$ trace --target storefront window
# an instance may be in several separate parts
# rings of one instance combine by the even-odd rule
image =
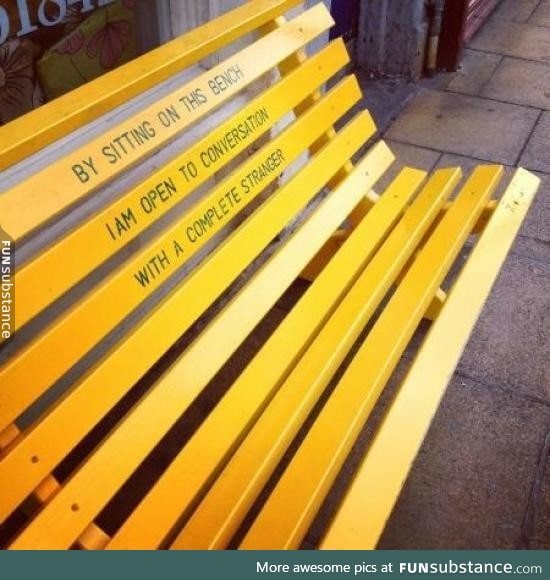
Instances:
[[[0,0],[0,123],[5,124],[17,117],[119,66],[168,39],[170,32],[166,33],[166,20],[171,0]]]

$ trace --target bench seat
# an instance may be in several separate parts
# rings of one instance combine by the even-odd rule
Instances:
[[[345,45],[337,39],[309,58],[303,47],[334,24],[322,3],[288,20],[283,14],[298,1],[254,0],[93,83],[0,130],[0,164],[11,166],[133,96],[255,30],[257,38],[211,69],[196,76],[0,194],[0,224],[19,246],[36,248],[15,271],[15,337],[0,346],[0,535],[11,549],[148,549],[299,548],[315,522],[322,521],[321,548],[374,549],[471,331],[536,192],[539,179],[519,168],[499,200],[493,198],[503,174],[503,166],[481,165],[463,182],[460,168],[445,168],[432,173],[404,167],[379,196],[373,189],[395,159],[384,141],[375,142],[376,127],[368,112],[349,113],[362,97],[354,76],[328,83],[348,62]],[[350,452],[369,421],[405,352],[411,361],[336,509],[323,519],[327,499]],[[129,186],[116,185],[152,154],[198,126],[199,132],[168,162]],[[278,79],[212,128],[200,129],[211,114],[276,69]],[[71,226],[44,245],[33,245],[61,220],[73,216]],[[90,209],[85,208],[105,186],[118,192]],[[38,114],[50,115],[48,125],[33,132]],[[260,342],[259,329],[269,319],[276,319]],[[86,101],[74,115],[66,111]],[[419,334],[423,319],[430,329]]]

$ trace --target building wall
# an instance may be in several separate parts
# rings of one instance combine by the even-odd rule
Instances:
[[[243,4],[245,0],[169,0],[168,10],[166,10],[166,5],[159,4],[159,8],[164,11],[161,20],[164,19],[165,24],[161,24],[160,28],[165,34],[169,33],[172,38],[178,36],[184,32],[208,21],[231,9]],[[328,32],[311,44],[311,50],[315,51],[328,42]],[[305,0],[304,4],[306,8],[317,4],[319,0]],[[331,0],[323,0],[325,4],[330,10]],[[290,14],[297,14],[303,9],[297,8]],[[162,42],[167,39],[161,39]]]
[[[424,62],[424,49],[426,44],[428,25],[425,14],[425,0],[362,0],[360,7],[359,38],[357,45],[357,65],[368,73],[378,76],[398,76],[417,80],[421,75]]]

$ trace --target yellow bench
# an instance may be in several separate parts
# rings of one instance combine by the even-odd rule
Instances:
[[[275,67],[282,77],[137,185],[122,188],[78,224],[27,259],[16,271],[15,340],[2,345],[0,373],[0,520],[9,531],[6,545],[15,549],[56,548],[298,548],[422,318],[434,321],[323,537],[321,548],[374,548],[465,343],[538,187],[538,179],[520,168],[498,203],[490,199],[504,171],[500,166],[479,166],[453,200],[449,201],[462,175],[458,168],[442,169],[428,177],[422,170],[404,168],[379,197],[371,190],[394,158],[382,140],[351,161],[377,130],[368,112],[361,112],[338,130],[333,127],[362,97],[355,78],[348,75],[324,93],[322,86],[349,62],[342,40],[336,40],[309,58],[303,47],[334,24],[322,3],[288,21],[283,15],[297,0],[255,0],[0,129],[0,166],[5,168],[251,31],[257,38],[210,70],[203,73],[0,195],[0,224],[18,243],[39,238],[49,225],[160,148]],[[259,347],[254,330],[300,277],[311,282]],[[469,258],[449,290],[443,283],[465,244],[476,239]],[[229,362],[243,349],[254,352],[234,379]],[[194,193],[230,162],[232,170],[200,196]],[[293,112],[294,119],[281,130],[281,121]],[[299,168],[297,162],[306,151],[310,159]],[[243,155],[262,136],[258,150]],[[122,248],[132,251],[117,262]]]

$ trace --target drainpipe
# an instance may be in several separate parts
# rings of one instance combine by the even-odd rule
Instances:
[[[428,11],[429,9],[429,26],[428,43],[426,65],[426,72],[428,77],[433,77],[436,71],[437,63],[437,59],[442,22],[445,0],[429,0]]]

